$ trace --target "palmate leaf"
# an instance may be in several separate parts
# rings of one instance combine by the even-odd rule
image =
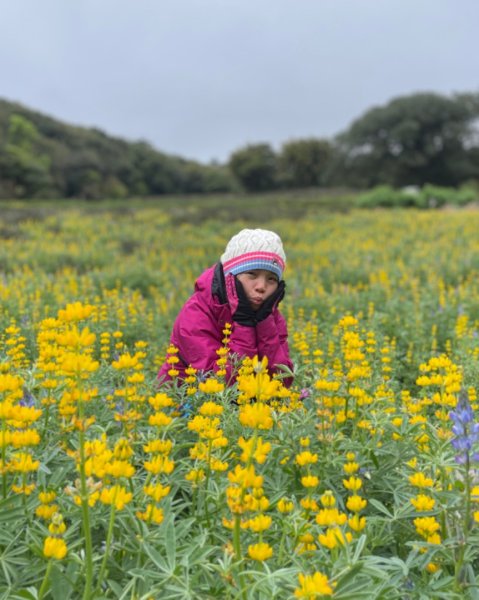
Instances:
[[[10,523],[14,523],[19,521],[23,521],[25,514],[25,510],[22,504],[22,500],[20,496],[13,496],[0,501],[0,523],[4,526]],[[0,539],[1,542],[1,536]]]

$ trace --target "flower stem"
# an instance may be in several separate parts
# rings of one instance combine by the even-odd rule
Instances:
[[[113,533],[115,516],[115,504],[112,502],[110,515],[109,524],[106,541],[106,545],[103,559],[98,577],[97,588],[97,592],[100,593],[101,589],[101,585],[105,574],[107,562],[109,554]]]
[[[464,561],[470,525],[470,518],[471,502],[470,497],[471,493],[470,476],[469,472],[470,468],[470,456],[467,452],[466,457],[464,477],[465,485],[464,510],[463,519],[462,538],[460,541],[460,546],[455,567],[455,580],[456,588],[459,592],[463,586],[463,571]]]
[[[88,493],[85,469],[85,437],[83,429],[84,413],[82,400],[80,398],[79,405],[79,416],[80,426],[79,439],[80,465],[79,463],[80,477],[81,507],[82,511],[82,523],[85,542],[85,586],[83,596],[83,600],[90,600],[92,593],[93,571],[93,551],[89,516]]]
[[[47,590],[49,583],[50,575],[52,567],[53,562],[51,558],[47,565],[47,567],[44,578],[41,585],[40,589],[38,593],[38,600],[42,600],[44,595]]]

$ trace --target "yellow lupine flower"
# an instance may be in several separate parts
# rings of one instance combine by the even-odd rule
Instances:
[[[203,382],[200,382],[198,386],[200,391],[204,393],[210,394],[214,394],[222,392],[225,388],[225,384],[221,382],[214,378],[210,378]]]
[[[360,467],[359,463],[353,462],[348,462],[343,465],[343,469],[346,474],[348,475],[352,475],[358,471]]]
[[[171,423],[173,419],[164,412],[160,411],[161,412],[157,412],[150,416],[148,421],[149,425],[157,427],[166,427]]]
[[[272,412],[271,407],[263,403],[259,402],[258,403],[245,405],[240,407],[239,420],[242,425],[262,430],[269,429],[273,426],[273,420],[271,414]]]
[[[316,521],[318,525],[326,526],[341,525],[345,524],[347,520],[347,515],[344,513],[340,513],[337,508],[324,508],[319,511],[316,516]]]
[[[324,494],[320,498],[322,506],[325,508],[332,508],[336,505],[336,500],[331,490],[326,490]]]
[[[331,527],[327,529],[325,534],[321,534],[317,537],[321,545],[326,547],[329,549],[334,549],[338,545],[344,545],[352,540],[352,536],[348,531],[345,535],[339,527]]]
[[[293,502],[285,498],[281,498],[278,502],[277,506],[278,510],[282,513],[287,513],[291,512],[294,508],[294,506]]]
[[[301,507],[305,510],[316,512],[320,509],[316,501],[312,498],[306,497],[308,498],[301,498],[300,503]]]
[[[54,504],[51,505],[47,504],[42,504],[36,508],[35,512],[36,516],[45,520],[50,520],[54,514],[58,511],[58,506]]]
[[[224,410],[222,406],[212,401],[209,401],[202,404],[198,410],[199,414],[206,416],[214,416],[221,415]]]
[[[245,463],[249,461],[251,457],[260,464],[264,463],[268,454],[271,450],[271,444],[268,442],[264,443],[261,437],[246,440],[241,436],[238,441],[238,445],[243,451],[240,457],[240,460]],[[251,455],[254,446],[254,453]]]
[[[295,589],[294,596],[297,598],[308,600],[313,600],[320,596],[331,596],[333,593],[333,589],[328,580],[327,576],[320,572],[316,572],[311,575],[299,574],[298,576],[300,587]]]
[[[318,486],[319,484],[319,478],[316,476],[310,475],[306,475],[308,476],[303,476],[301,479],[301,483],[304,487],[309,488],[313,488]]]
[[[136,512],[136,516],[141,520],[148,522],[152,522],[157,524],[161,524],[164,519],[164,514],[162,509],[152,504],[148,504],[144,512],[139,512],[141,511]]]
[[[348,519],[348,524],[350,528],[357,532],[361,531],[365,528],[366,524],[366,520],[365,516],[361,517],[356,513]]]
[[[100,495],[100,501],[105,504],[114,505],[117,510],[121,510],[131,501],[133,496],[132,493],[128,492],[125,487],[118,485],[111,486],[113,487],[103,489]]]
[[[32,472],[38,470],[41,462],[37,460],[33,460],[32,456],[28,453],[20,452],[12,457],[10,464],[10,469],[14,471],[23,473]]]
[[[48,504],[52,502],[56,499],[56,494],[53,490],[48,492],[40,492],[38,496],[39,500],[42,504]]]
[[[346,504],[347,508],[352,512],[359,512],[364,509],[367,505],[367,501],[358,495],[354,494],[354,495],[348,497]]]
[[[43,553],[46,558],[53,558],[59,560],[63,559],[67,553],[67,548],[66,544],[63,539],[58,538],[49,536],[44,541]]]
[[[418,517],[413,521],[417,531],[419,534],[426,538],[437,532],[440,528],[439,524],[434,517]]]
[[[426,476],[421,472],[417,472],[410,476],[409,477],[409,481],[413,486],[421,488],[432,487],[434,483],[432,479]]]
[[[148,453],[170,454],[173,444],[171,440],[164,440],[156,439],[154,440],[150,440],[147,444],[143,446],[143,450]]]
[[[352,476],[347,479],[348,480],[343,480],[343,484],[345,488],[351,491],[358,491],[362,486],[362,481],[358,477]]]
[[[432,498],[423,494],[418,494],[415,498],[411,498],[410,501],[415,508],[418,512],[424,512],[428,511],[433,510],[436,501]]]
[[[159,455],[152,458],[151,460],[144,463],[144,468],[149,472],[153,474],[157,474],[162,473],[169,474],[173,471],[175,462],[163,455]]]
[[[259,561],[261,562],[267,560],[273,556],[273,550],[269,544],[265,543],[259,543],[248,546],[248,556],[253,560]]]
[[[268,515],[263,515],[261,514],[249,520],[248,525],[250,529],[256,533],[259,533],[266,530],[271,526],[272,522],[272,518]]]
[[[203,481],[205,478],[205,473],[203,469],[192,469],[185,475],[185,479],[190,482],[197,483]]]
[[[115,460],[105,465],[105,474],[117,478],[124,477],[128,478],[132,477],[135,473],[135,468],[131,464],[126,461],[122,460]]]
[[[318,459],[318,455],[317,454],[313,454],[308,451],[304,451],[296,455],[295,459],[296,463],[300,466],[304,466],[317,463]]]
[[[171,489],[171,486],[164,486],[158,483],[156,484],[151,484],[143,488],[145,494],[149,496],[154,500],[158,502],[163,498],[167,496]]]
[[[149,397],[148,401],[152,408],[157,411],[162,408],[166,408],[174,406],[174,402],[166,393],[158,393],[153,397]]]

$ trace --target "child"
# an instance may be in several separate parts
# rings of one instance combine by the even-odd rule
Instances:
[[[230,352],[241,358],[257,356],[261,359],[267,356],[270,373],[279,372],[278,365],[285,365],[292,370],[287,341],[287,329],[285,320],[278,310],[278,305],[285,293],[285,283],[282,279],[286,258],[280,237],[275,232],[259,229],[243,229],[229,241],[219,262],[202,273],[195,283],[195,292],[182,308],[174,324],[170,341],[179,351],[177,355],[179,362],[173,367],[179,371],[179,379],[185,378],[185,370],[189,365],[203,372],[219,370],[216,362],[219,357],[216,351],[222,346],[223,332],[226,323],[231,323],[232,329],[229,344]],[[162,382],[170,379],[168,371],[172,367],[165,362],[157,376]],[[226,381],[231,384],[235,381],[232,365],[228,363]],[[284,380],[285,385],[291,385],[291,378]]]

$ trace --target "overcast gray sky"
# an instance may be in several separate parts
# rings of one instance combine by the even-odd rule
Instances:
[[[214,158],[224,162],[232,151],[248,143],[269,142],[276,148],[289,139],[309,137],[330,137],[342,131],[368,108],[386,103],[391,98],[419,91],[455,92],[479,90],[479,0],[0,0],[0,95],[74,124],[98,127],[111,134],[131,139],[145,139],[161,150],[206,162]]]

